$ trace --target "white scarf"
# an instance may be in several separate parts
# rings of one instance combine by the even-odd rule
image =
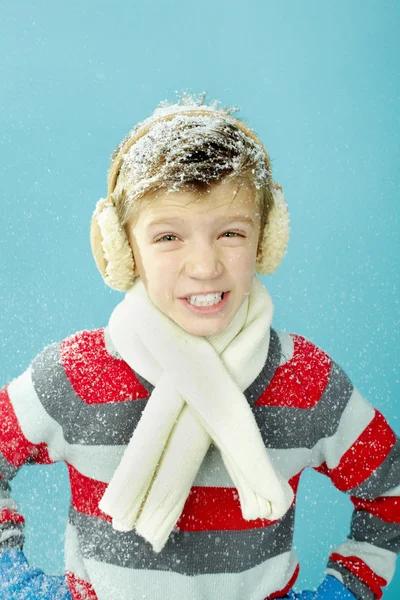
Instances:
[[[123,300],[112,312],[109,323],[109,334],[116,349],[127,364],[155,387],[149,399],[122,458],[99,504],[99,508],[111,517],[113,528],[123,532],[133,529],[151,543],[155,553],[162,550],[181,513],[194,480],[211,442],[220,450],[226,468],[238,492],[243,516],[246,520],[261,518],[280,519],[294,501],[291,487],[273,467],[251,409],[243,393],[261,372],[268,354],[273,305],[269,294],[255,275],[252,288],[230,323],[221,333],[205,337],[190,334],[168,317],[150,300],[143,282],[138,277]]]

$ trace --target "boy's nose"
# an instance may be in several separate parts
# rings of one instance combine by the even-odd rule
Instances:
[[[192,249],[186,260],[186,269],[189,276],[207,278],[205,277],[215,278],[222,270],[222,264],[216,248],[210,245],[204,244],[197,244]]]

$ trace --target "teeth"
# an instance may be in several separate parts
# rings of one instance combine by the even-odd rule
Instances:
[[[188,301],[193,305],[198,306],[210,306],[218,303],[221,299],[223,293],[213,293],[215,294],[200,295],[196,295],[188,297]]]

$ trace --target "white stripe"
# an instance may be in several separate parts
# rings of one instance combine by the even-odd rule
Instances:
[[[270,559],[251,569],[238,573],[228,573],[192,576],[188,576],[168,571],[138,570],[116,566],[90,559],[83,559],[90,576],[90,580],[95,590],[99,600],[132,600],[134,594],[135,598],[174,600],[178,598],[185,600],[203,600],[207,598],[229,598],[229,600],[259,600],[284,587],[292,576],[297,564],[297,558],[293,550]]]
[[[19,536],[23,535],[22,530],[18,529],[8,529],[6,530],[1,532],[0,537],[0,543],[1,543],[15,536]]]
[[[8,393],[22,431],[26,439],[30,442],[36,444],[43,442],[47,444],[51,460],[56,461],[64,459],[64,440],[61,426],[46,412],[37,395],[33,385],[30,365],[27,370],[9,384],[8,389]]]
[[[71,464],[81,473],[87,477],[101,481],[105,483],[109,483],[121,459],[126,446],[111,446],[101,445],[97,446],[75,445],[70,445],[66,442],[67,452],[66,461]]]
[[[211,445],[206,455],[194,481],[193,486],[235,487],[228,473],[224,464],[219,450],[213,445]],[[270,458],[274,466],[282,475],[287,480],[296,475],[304,468],[308,466],[311,454],[311,450],[306,448],[284,449],[274,449],[268,448]]]
[[[340,572],[336,570],[331,568],[327,568],[325,571],[327,575],[331,575],[337,579],[344,585],[343,577],[342,576]]]
[[[217,449],[212,443],[206,454],[198,472],[193,483],[194,486],[204,486],[227,487],[234,487],[233,482],[227,471],[222,459],[221,454],[218,448]]]
[[[0,498],[0,510],[8,509],[12,511],[17,511],[18,509],[17,504],[10,498]]]
[[[81,473],[86,476],[106,483],[110,481],[122,457],[126,446],[105,446],[69,445],[66,441],[66,460]],[[197,474],[193,486],[235,487],[222,460],[221,454],[215,446],[211,446]],[[287,480],[297,474],[308,465],[311,449],[296,448],[294,449],[268,449],[273,464]]]
[[[289,333],[275,330],[278,336],[281,345],[281,349],[280,366],[281,366],[292,359],[294,352],[294,342],[292,337]]]
[[[335,434],[329,437],[319,440],[312,450],[312,461],[311,466],[318,466],[325,461],[329,469],[337,467],[341,459],[345,453],[354,443],[373,419],[375,414],[374,407],[368,402],[364,398],[356,388],[354,388],[347,405],[342,414]]]
[[[308,467],[311,459],[312,449],[304,448],[273,449],[269,448],[268,451],[275,468],[288,480],[297,474],[305,468]]]
[[[17,505],[10,495],[10,492],[5,490],[0,490],[0,510],[7,509],[14,511],[17,511],[18,509]]]
[[[397,555],[391,551],[378,547],[366,542],[360,542],[351,540],[333,549],[332,551],[345,557],[352,556],[356,556],[362,559],[370,568],[373,572],[382,577],[389,583],[393,577],[395,571]]]
[[[54,461],[64,460],[70,463],[84,475],[104,482],[108,483],[120,461],[126,445],[104,445],[92,446],[66,443],[61,425],[48,414],[39,399],[33,385],[30,366],[24,373],[10,383],[8,389],[9,396],[24,436],[30,443],[37,444],[43,442],[47,444],[49,456]]]

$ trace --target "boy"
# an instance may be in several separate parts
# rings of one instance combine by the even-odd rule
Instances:
[[[22,375],[3,389],[0,395],[3,424],[0,445],[2,505],[1,570],[4,598],[65,598],[95,600],[150,598],[266,600],[271,598],[375,600],[393,576],[400,538],[398,499],[400,488],[399,441],[383,416],[361,397],[341,368],[320,349],[301,336],[272,329],[273,304],[268,293],[255,275],[273,273],[285,254],[289,233],[288,212],[281,188],[273,179],[268,154],[256,135],[226,109],[186,96],[176,105],[164,103],[125,137],[112,156],[106,199],[99,200],[91,224],[91,244],[96,263],[106,283],[127,295],[112,313],[106,328],[80,332],[45,348]],[[7,481],[25,461],[48,463],[58,460],[67,461],[72,495],[65,549],[67,590],[61,578],[51,578],[29,568],[21,551],[23,519],[12,502]],[[292,544],[296,492],[302,470],[309,466],[329,476],[336,487],[350,495],[355,508],[349,538],[331,553],[325,579],[316,591],[293,592],[299,566]]]

